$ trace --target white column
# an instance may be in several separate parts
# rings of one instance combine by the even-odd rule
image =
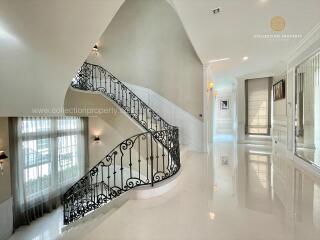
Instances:
[[[287,150],[291,152],[293,152],[295,139],[294,133],[295,131],[294,127],[295,115],[295,107],[294,109],[295,103],[295,70],[296,69],[292,68],[287,71],[287,78],[286,85],[287,89],[286,91],[287,97],[286,95],[287,107]]]
[[[314,88],[314,143],[316,150],[315,149],[314,161],[316,164],[320,166],[320,84],[319,86],[320,78],[320,70],[319,68],[315,71]]]
[[[245,141],[245,117],[246,119],[245,112],[245,79],[238,79],[237,82],[236,96],[237,96],[236,102],[237,126],[237,140],[238,142],[242,142]]]
[[[208,85],[211,80],[212,82],[211,76],[210,65],[206,63],[203,67],[203,78],[204,76],[203,83],[203,111],[204,117],[203,115],[204,123],[204,128],[203,132],[204,138],[204,150],[205,152],[209,152],[209,144],[212,143],[213,137],[213,90],[211,91],[207,91]]]

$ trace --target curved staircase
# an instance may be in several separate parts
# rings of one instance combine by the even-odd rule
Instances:
[[[106,204],[123,193],[131,189],[144,185],[151,185],[169,178],[179,172],[180,166],[179,133],[178,128],[169,124],[137,96],[124,84],[105,69],[100,66],[85,62],[70,85],[74,88],[85,91],[99,92],[112,100],[120,107],[146,131],[128,138],[120,143],[108,154],[66,192],[63,197],[64,223],[66,225],[82,217],[100,207]]]

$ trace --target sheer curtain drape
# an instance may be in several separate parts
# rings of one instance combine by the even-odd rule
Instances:
[[[27,224],[34,219],[55,208],[59,205],[61,196],[66,190],[72,184],[84,175],[87,159],[86,147],[87,131],[87,119],[76,117],[69,117],[47,118],[44,117],[34,118],[23,117],[10,119],[11,142],[13,147],[13,170],[12,174],[14,201],[14,216],[15,228],[20,225]]]

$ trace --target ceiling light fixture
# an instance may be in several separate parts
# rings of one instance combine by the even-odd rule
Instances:
[[[249,57],[248,56],[244,56],[242,59],[243,61],[247,61]]]
[[[223,59],[209,60],[209,63],[214,63],[224,61],[230,60],[230,58],[221,58]]]

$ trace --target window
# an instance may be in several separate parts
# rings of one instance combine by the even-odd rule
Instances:
[[[246,125],[245,130],[246,134],[255,135],[270,135],[271,121],[271,78],[261,78],[255,79],[246,80],[245,84],[246,106]]]
[[[66,118],[18,118],[18,138],[19,160],[23,177],[23,181],[24,191],[26,201],[36,201],[40,199],[46,199],[52,196],[58,196],[63,192],[74,182],[78,180],[84,173],[85,164],[84,143],[84,135],[83,119],[76,117],[70,117]]]

